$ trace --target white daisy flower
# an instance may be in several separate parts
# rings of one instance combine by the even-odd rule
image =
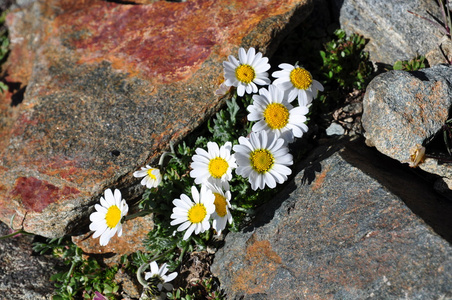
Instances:
[[[284,91],[274,85],[270,85],[268,89],[262,87],[259,91],[259,95],[253,95],[253,104],[246,108],[250,112],[247,117],[249,121],[259,121],[252,126],[252,131],[257,132],[263,130],[273,132],[277,138],[280,137],[284,139],[288,144],[294,141],[294,137],[300,138],[309,129],[305,123],[307,119],[305,115],[309,112],[308,108],[305,106],[299,106],[294,108],[284,97]]]
[[[134,177],[139,178],[144,177],[141,181],[141,185],[145,186],[150,189],[151,188],[156,187],[161,183],[162,179],[162,177],[159,169],[157,168],[153,168],[148,165],[145,166],[147,167],[141,167],[141,170],[135,171],[133,174]]]
[[[190,172],[190,176],[195,179],[195,184],[200,184],[208,182],[219,185],[232,179],[232,169],[237,168],[234,155],[231,155],[231,150],[232,146],[231,142],[226,142],[223,146],[219,147],[217,143],[213,142],[208,142],[207,144],[208,152],[200,147],[195,150],[196,154],[192,158],[193,162],[191,164],[192,171]]]
[[[104,191],[104,197],[100,197],[100,204],[95,205],[96,212],[92,213],[90,216],[91,223],[89,227],[91,231],[95,231],[92,238],[96,238],[100,236],[100,245],[103,246],[107,245],[110,239],[117,233],[118,237],[122,235],[122,226],[121,221],[128,211],[128,206],[125,200],[121,196],[121,192],[115,188],[114,195],[110,188]]]
[[[225,85],[237,87],[237,92],[238,96],[242,96],[246,93],[248,94],[255,93],[259,90],[256,85],[266,85],[270,84],[270,80],[266,71],[270,69],[270,65],[267,57],[263,57],[261,52],[256,53],[254,48],[250,47],[247,53],[244,48],[239,48],[239,61],[232,55],[228,56],[228,61],[223,62],[224,69]]]
[[[215,207],[215,212],[210,216],[213,220],[212,225],[213,229],[217,232],[217,235],[221,235],[222,230],[224,230],[227,223],[232,224],[233,219],[230,210],[231,206],[230,202],[231,198],[231,193],[229,189],[229,184],[227,183],[221,187],[207,183],[206,187],[211,190],[215,197],[214,203]]]
[[[159,268],[157,263],[154,261],[149,264],[151,265],[150,266],[151,272],[145,272],[145,280],[150,282],[151,284],[156,286],[159,292],[160,292],[164,289],[167,291],[171,291],[173,288],[172,284],[168,283],[177,277],[177,272],[174,272],[168,275],[165,274],[168,272],[168,268],[166,263],[165,263]]]
[[[293,159],[285,142],[282,138],[278,138],[271,132],[261,131],[259,132],[252,132],[248,138],[242,137],[239,138],[239,144],[233,147],[237,161],[238,167],[236,173],[244,177],[248,178],[253,190],[259,189],[263,189],[266,185],[272,188],[276,187],[276,183],[280,184],[287,180],[287,176],[291,174],[291,170],[288,166],[293,165]]]
[[[182,240],[187,240],[194,231],[196,235],[210,229],[209,217],[215,210],[214,202],[215,198],[214,194],[203,185],[199,193],[194,185],[191,189],[193,201],[185,194],[181,194],[180,199],[173,200],[174,207],[173,212],[170,217],[174,220],[170,223],[172,226],[180,224],[176,231],[186,231]]]
[[[284,90],[288,92],[288,101],[291,102],[298,97],[298,101],[300,106],[306,106],[311,103],[313,99],[317,96],[318,91],[323,91],[324,89],[321,83],[313,79],[311,74],[305,69],[297,65],[294,66],[286,63],[278,65],[283,70],[276,71],[272,73],[272,76],[276,78],[273,83],[274,84],[280,86]]]

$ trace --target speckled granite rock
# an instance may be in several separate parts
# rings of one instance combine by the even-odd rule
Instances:
[[[370,57],[372,61],[392,64],[397,60],[408,60],[419,54],[425,55],[433,50],[438,50],[441,44],[443,35],[439,29],[425,20],[408,12],[411,11],[427,18],[433,19],[432,16],[436,19],[441,20],[440,10],[437,1],[423,0],[407,0],[391,1],[369,0],[332,0],[339,12],[339,20],[342,28],[349,33],[359,33],[370,40],[366,48],[370,53]],[[445,63],[444,59],[438,51],[433,51],[436,53],[428,58],[432,65],[441,61]]]
[[[306,161],[310,163],[290,181],[281,196],[262,208],[254,225],[240,232],[227,234],[224,246],[215,255],[212,271],[217,276],[230,299],[450,299],[452,295],[452,245],[451,225],[452,203],[434,193],[431,186],[407,170],[400,168],[400,164],[363,145],[362,140],[340,146],[319,148]]]
[[[222,102],[212,94],[222,79],[222,62],[240,46],[248,47],[253,46],[269,56],[277,45],[278,37],[305,18],[311,12],[312,0],[225,1],[195,0],[183,2],[156,1],[143,6],[111,1],[81,1],[55,0],[33,2],[25,9],[18,9],[8,15],[7,20],[10,31],[12,50],[6,65],[7,81],[18,89],[14,95],[8,94],[1,100],[0,149],[0,220],[8,221],[15,214],[15,226],[23,226],[26,231],[53,238],[78,231],[81,223],[86,222],[93,206],[106,188],[119,188],[128,201],[138,194],[132,173],[141,166],[154,163],[171,142],[177,142],[217,110]]]
[[[63,263],[49,255],[42,256],[32,256],[32,236],[20,235],[0,241],[0,299],[32,300],[45,299],[51,299],[54,288],[53,284],[50,280],[50,276],[56,272],[55,268]],[[8,226],[0,221],[0,237],[10,233]]]
[[[377,77],[368,85],[363,102],[363,109],[362,124],[366,132],[367,143],[374,146],[381,152],[403,163],[413,163],[416,152],[424,145],[428,147],[425,142],[435,135],[450,117],[449,113],[452,106],[452,86],[450,82],[452,75],[452,68],[446,65],[438,65],[431,68],[423,69],[416,72],[393,71],[382,74]],[[427,158],[424,163],[419,164],[420,168],[430,173],[439,175],[446,184],[452,189],[452,167],[448,164],[441,164],[435,159]]]

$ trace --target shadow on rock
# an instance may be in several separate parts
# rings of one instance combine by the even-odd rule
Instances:
[[[322,166],[320,162],[326,159],[338,151],[343,147],[343,143],[349,141],[350,137],[342,136],[344,137],[330,138],[322,143],[322,145],[316,148],[307,155],[306,158],[296,164],[292,169],[292,176],[295,176],[303,170],[303,176],[301,182],[302,185],[310,185],[322,172]],[[287,210],[290,215],[290,210],[295,204],[294,199],[290,199],[290,195],[298,188],[296,182],[290,179],[284,184],[286,185],[279,194],[276,195],[270,202],[263,205],[256,210],[255,218],[250,226],[244,228],[243,232],[252,232],[257,228],[263,226],[271,221],[274,217],[276,212],[281,206],[283,202],[287,202]],[[307,145],[307,141],[303,140],[302,142],[294,147],[315,147]]]
[[[373,148],[367,147],[359,140],[347,144],[341,153],[341,157],[352,165],[361,170],[382,184],[387,190],[400,198],[407,206],[411,211],[421,218],[437,233],[452,244],[452,233],[450,229],[452,226],[452,202],[445,196],[440,194],[434,190],[433,185],[430,181],[433,175],[424,172],[418,169],[409,168],[407,164],[402,164],[380,153]]]

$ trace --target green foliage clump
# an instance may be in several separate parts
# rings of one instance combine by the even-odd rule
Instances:
[[[395,62],[393,66],[393,70],[416,71],[423,68],[426,68],[428,65],[426,61],[424,56],[418,55],[417,56],[409,60],[400,60]]]
[[[111,267],[101,266],[93,257],[84,258],[81,249],[71,242],[70,238],[66,237],[61,238],[47,239],[46,242],[35,242],[32,249],[39,254],[50,253],[56,257],[62,258],[64,263],[69,266],[69,270],[58,273],[51,276],[51,281],[54,281],[56,289],[53,298],[54,300],[85,299],[92,299],[96,291],[101,293],[110,299],[116,299],[119,289],[119,285],[113,280],[118,270],[117,266]]]
[[[209,278],[198,282],[186,288],[180,288],[171,292],[167,293],[167,299],[172,300],[180,299],[181,300],[221,300],[226,299],[224,292],[220,290],[219,285],[214,278]]]
[[[373,72],[374,72],[372,63],[369,60],[369,53],[363,50],[367,42],[361,35],[353,34],[347,38],[345,31],[339,29],[334,32],[336,37],[335,39],[325,44],[325,51],[320,51],[323,62],[322,70],[329,83],[333,83],[339,87],[347,90],[355,88],[359,90],[364,89],[370,80]]]
[[[239,105],[235,96],[226,102],[226,109],[220,110],[216,115],[212,123],[209,119],[208,124],[208,129],[212,136],[212,140],[220,144],[224,144],[228,141],[231,141],[232,136],[236,138],[251,131],[251,125],[246,121],[245,106],[248,103],[240,103],[243,105]],[[245,97],[244,102],[251,102],[250,97]]]

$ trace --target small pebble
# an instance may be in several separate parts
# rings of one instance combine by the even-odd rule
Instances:
[[[336,135],[343,135],[345,133],[345,129],[340,125],[336,123],[333,122],[326,130],[326,134],[329,136]]]

